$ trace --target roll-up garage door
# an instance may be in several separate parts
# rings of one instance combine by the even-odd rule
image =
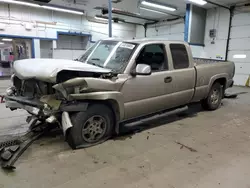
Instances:
[[[249,84],[250,70],[250,12],[244,12],[238,11],[236,10],[233,17],[232,22],[231,34],[229,46],[229,52],[228,56],[229,60],[235,62],[235,66],[236,68],[234,81],[235,79],[235,85],[248,86],[250,86]]]

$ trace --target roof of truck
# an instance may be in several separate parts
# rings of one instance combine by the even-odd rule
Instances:
[[[103,40],[110,40],[124,42],[135,43],[139,44],[153,42],[157,42],[161,43],[165,42],[170,43],[177,43],[175,42],[182,43],[186,43],[185,41],[175,40],[169,40],[157,38],[158,39],[154,38],[149,38],[137,39],[127,40],[116,38],[110,38],[106,39]]]

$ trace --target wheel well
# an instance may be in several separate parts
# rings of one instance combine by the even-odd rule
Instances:
[[[112,111],[114,115],[114,123],[115,121],[114,131],[117,133],[119,133],[119,128],[120,114],[119,103],[118,105],[117,101],[110,99],[106,100],[95,100],[89,101],[90,106],[92,104],[100,103],[98,104],[103,104],[109,107]]]
[[[103,101],[104,103],[105,104],[111,108],[114,114],[116,119],[115,118],[115,122],[119,121],[120,119],[120,113],[119,106],[117,102],[117,101],[110,99],[108,100]]]
[[[226,86],[226,78],[220,78],[214,81],[216,82],[213,83],[221,83],[219,84],[223,86],[223,90],[225,90]]]

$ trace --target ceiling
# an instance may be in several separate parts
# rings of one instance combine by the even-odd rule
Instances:
[[[52,4],[75,9],[84,10],[85,14],[88,16],[94,17],[96,15],[101,15],[101,10],[97,10],[93,8],[98,7],[108,7],[108,0],[53,0],[49,3]],[[146,17],[157,20],[167,18],[171,15],[161,14],[157,13],[140,9],[138,5],[139,5],[139,0],[113,0],[112,7],[118,9],[132,13],[138,14],[139,16]],[[169,12],[174,14],[183,16],[185,14],[186,4],[187,3],[189,3],[188,0],[154,0],[154,1],[171,5],[175,7],[177,7],[177,11],[173,12]],[[229,5],[235,3],[243,2],[245,0],[211,0],[219,4],[225,5]],[[115,17],[127,20],[131,22],[137,21],[141,22],[143,20],[133,19],[130,17],[126,17],[119,15],[114,14],[113,17]],[[211,8],[215,6],[208,3],[204,6],[203,7],[207,9],[207,8]]]

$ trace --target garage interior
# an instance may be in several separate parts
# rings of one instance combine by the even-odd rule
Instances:
[[[0,0],[0,96],[4,95],[7,88],[12,85],[10,77],[13,73],[13,62],[22,59],[42,58],[63,59],[73,60],[78,58],[88,49],[101,39],[112,38],[118,38],[130,40],[147,39],[187,41],[192,49],[193,57],[235,62],[234,86],[225,92],[229,94],[237,94],[237,98],[227,98],[223,100],[220,108],[215,111],[203,111],[199,104],[192,104],[188,112],[184,114],[144,121],[135,126],[121,126],[121,134],[99,145],[84,149],[72,150],[65,141],[63,135],[60,131],[51,133],[35,141],[17,161],[15,171],[0,170],[0,188],[11,187],[16,188],[39,187],[113,187],[117,186],[128,187],[201,188],[211,187],[218,188],[240,187],[249,188],[250,162],[249,158],[250,130],[249,124],[250,100],[250,1],[238,0],[223,0],[215,1],[193,0],[50,0],[17,1],[13,0]],[[27,112],[20,110],[13,112],[6,108],[3,100],[0,106],[0,142],[24,135],[29,128],[26,122]]]

